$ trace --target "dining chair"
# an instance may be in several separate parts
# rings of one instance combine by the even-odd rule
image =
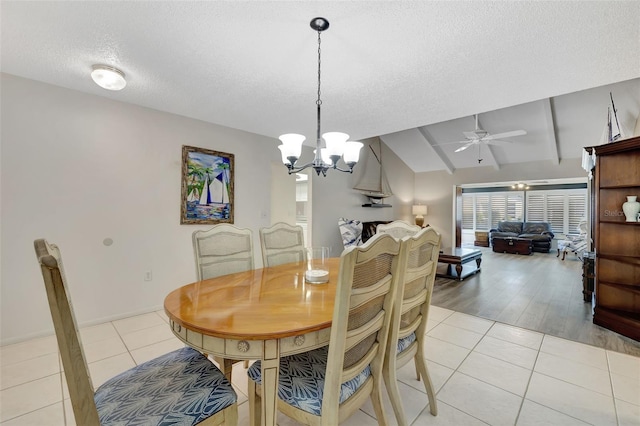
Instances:
[[[34,241],[36,256],[40,265],[68,388],[76,425],[153,425],[178,424],[183,425],[206,424],[238,424],[237,396],[230,383],[216,366],[199,352],[187,347],[182,348],[141,364],[106,381],[94,391],[72,306],[59,248],[43,239]]]
[[[254,269],[253,235],[251,230],[246,228],[240,228],[230,224],[223,223],[215,225],[210,230],[197,230],[193,232],[192,239],[197,277],[199,281],[206,279],[213,278],[238,272],[242,272]],[[232,365],[239,361],[217,357],[213,357],[229,380],[231,379],[231,373]],[[249,362],[245,360],[244,367],[248,368]]]
[[[223,222],[214,226],[208,230],[198,230],[193,232],[192,239],[196,265],[197,279],[201,280],[254,269],[253,235],[251,229],[241,228]]]
[[[405,221],[398,220],[385,224],[379,224],[376,229],[376,233],[386,233],[397,239],[401,239],[406,236],[412,236],[419,232],[422,228],[417,225],[412,225]]]
[[[441,241],[441,237],[431,226],[420,230],[416,235],[404,237],[402,241],[406,246],[408,260],[405,268],[400,276],[398,295],[394,304],[383,372],[384,381],[392,404],[398,425],[408,425],[399,391],[397,377],[397,369],[405,365],[413,358],[416,370],[417,380],[422,379],[428,398],[431,415],[437,415],[437,404],[434,391],[425,360],[424,349],[426,328],[432,293],[434,284]]]
[[[302,227],[298,225],[294,226],[283,222],[279,222],[269,227],[264,227],[259,230],[262,256],[264,267],[276,266],[282,264],[303,261],[306,259],[304,241],[304,231]]]
[[[386,424],[386,418],[382,402],[382,369],[391,318],[392,305],[398,289],[397,283],[399,272],[403,269],[407,258],[401,254],[401,243],[388,235],[376,235],[363,245],[346,248],[341,255],[329,344],[321,348],[280,358],[278,394],[278,410],[299,422],[310,425],[336,425],[347,418],[356,411],[370,398],[379,424]],[[260,404],[262,395],[261,382],[261,362],[257,361],[248,369],[249,383],[248,387],[250,419],[252,425],[257,426],[261,420]]]

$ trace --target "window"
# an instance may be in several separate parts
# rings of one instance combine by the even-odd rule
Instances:
[[[549,222],[554,233],[571,234],[575,234],[579,233],[578,226],[579,222],[585,218],[587,213],[587,193],[586,189],[573,189],[567,190],[531,191],[527,192],[526,208],[526,215],[527,221],[532,221]]]
[[[462,204],[462,229],[469,231],[485,231],[496,227],[499,221],[514,221],[549,222],[554,233],[569,234],[578,234],[578,224],[587,216],[587,191],[584,187],[577,189],[562,189],[518,191],[483,192],[463,193]],[[526,204],[523,202],[526,192]]]
[[[462,228],[465,230],[476,231],[474,230],[486,231],[497,226],[499,221],[510,220],[522,221],[523,209],[523,192],[482,192],[480,193],[473,193],[463,194],[462,205]]]

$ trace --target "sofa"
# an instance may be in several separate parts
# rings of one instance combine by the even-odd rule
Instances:
[[[489,236],[493,246],[493,238],[509,238],[507,237],[528,239],[532,241],[533,251],[536,252],[549,253],[551,246],[551,242],[554,237],[551,226],[548,222],[532,222],[510,221],[502,221],[498,223],[497,228],[490,229]]]

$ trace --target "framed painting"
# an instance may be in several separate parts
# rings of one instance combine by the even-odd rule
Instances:
[[[187,146],[182,146],[181,219],[180,224],[203,224],[234,223],[234,154],[225,153],[207,149]]]

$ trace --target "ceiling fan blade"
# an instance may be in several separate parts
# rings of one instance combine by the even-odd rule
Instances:
[[[479,139],[477,133],[472,131],[473,132],[462,132],[467,139],[471,140],[475,140]]]
[[[525,135],[528,133],[524,130],[517,130],[513,131],[496,134],[491,134],[483,138],[485,140],[491,140],[507,138],[517,136]]]
[[[442,143],[434,144],[431,146],[440,146],[454,144],[468,143],[470,141],[468,140],[464,140],[462,141],[444,142]]]
[[[512,141],[493,139],[483,139],[483,142],[490,145],[506,145],[514,143]]]
[[[459,153],[457,152],[461,152],[465,150],[469,147],[475,144],[475,141],[471,141],[461,147],[456,149],[454,152]]]

